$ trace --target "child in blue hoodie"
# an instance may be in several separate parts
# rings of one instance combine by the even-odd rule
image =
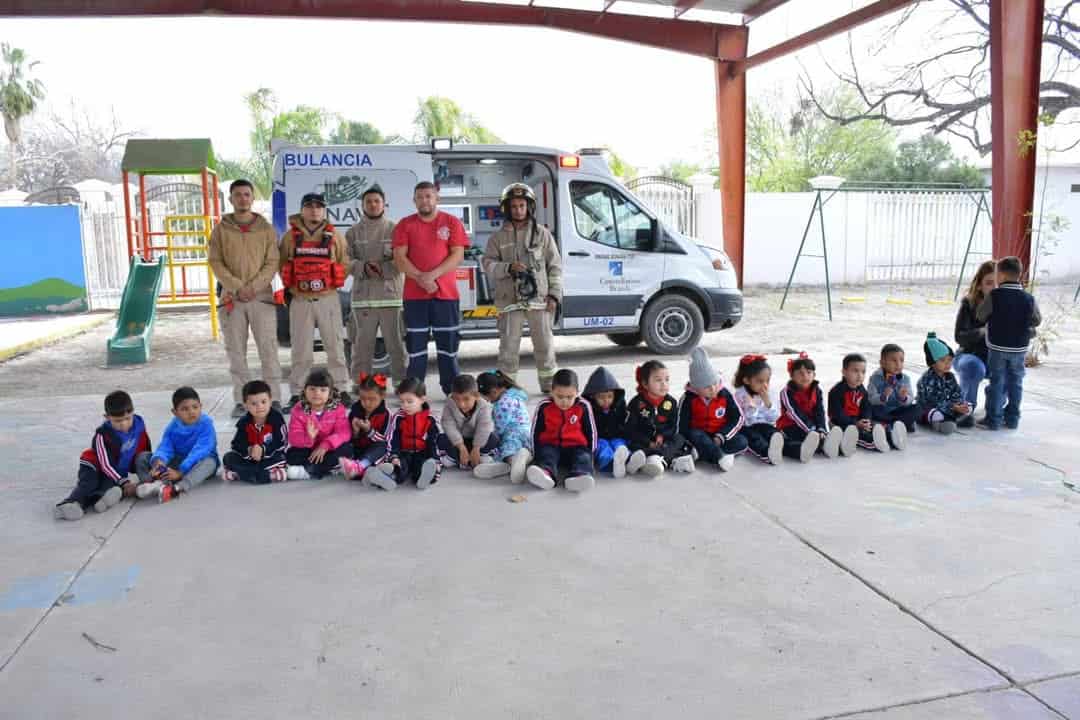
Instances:
[[[151,481],[139,485],[135,492],[139,498],[146,498],[156,495],[162,503],[175,499],[180,493],[187,492],[215,474],[219,465],[217,450],[217,438],[213,420],[202,412],[201,403],[198,393],[191,387],[183,386],[173,393],[172,402],[174,418],[165,429],[160,444],[151,459]]]

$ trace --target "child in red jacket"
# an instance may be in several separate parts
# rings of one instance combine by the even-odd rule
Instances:
[[[816,370],[814,362],[804,353],[800,353],[799,358],[789,359],[787,364],[790,380],[780,393],[781,414],[775,426],[784,433],[783,455],[808,462],[816,452],[823,451],[830,459],[838,456],[843,433],[837,426],[830,431],[827,424],[824,398],[815,376]]]
[[[724,472],[733,468],[735,455],[745,452],[749,441],[740,432],[744,424],[740,408],[711,363],[706,351],[701,347],[696,347],[691,354],[689,369],[689,379],[684,396],[679,403],[679,418],[678,431],[697,451],[699,460],[716,465]]]
[[[351,431],[345,406],[340,403],[334,391],[332,379],[326,370],[318,369],[310,372],[303,389],[303,399],[292,408],[289,421],[289,448],[286,454],[288,480],[303,480],[322,477],[342,468],[340,460],[349,456]]]
[[[386,435],[387,453],[380,463],[367,471],[366,476],[370,484],[385,490],[391,490],[408,480],[414,480],[417,488],[423,490],[438,482],[441,472],[443,455],[438,442],[441,429],[426,400],[426,388],[423,382],[415,378],[407,378],[395,388],[400,407],[390,418]]]
[[[362,479],[368,469],[381,461],[386,454],[386,437],[390,415],[385,403],[387,380],[384,375],[361,373],[356,388],[358,398],[349,412],[349,420],[352,432],[352,454],[354,459],[343,459],[342,464],[348,477],[352,479]]]
[[[569,468],[564,482],[565,488],[572,492],[581,492],[594,488],[593,467],[593,455],[597,442],[595,424],[591,405],[579,396],[577,374],[567,368],[555,372],[549,397],[541,400],[535,412],[533,423],[534,464],[527,471],[526,478],[532,485],[545,490],[553,488],[560,465]]]

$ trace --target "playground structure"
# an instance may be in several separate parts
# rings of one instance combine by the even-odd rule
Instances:
[[[928,297],[927,304],[951,304],[956,301],[967,271],[975,256],[990,257],[989,238],[991,228],[990,189],[965,187],[953,184],[847,183],[842,178],[820,177],[811,180],[814,199],[787,281],[779,309],[784,308],[802,258],[822,259],[828,319],[832,320],[832,288],[829,257],[830,245],[826,232],[825,206],[838,195],[860,198],[865,235],[868,239],[862,258],[864,282],[887,283],[890,289],[886,302],[895,305],[911,305],[914,301],[908,297],[911,285],[931,282],[956,281],[952,297]],[[808,243],[815,220],[820,230],[820,245]],[[844,296],[843,303],[864,302],[864,297]],[[847,235],[846,221],[841,223],[840,233]]]
[[[208,243],[213,226],[220,218],[222,204],[213,150],[209,139],[133,139],[128,141],[122,163],[125,224],[128,255],[132,264],[117,323],[125,322],[129,327],[118,327],[118,334],[140,326],[148,333],[138,344],[144,347],[143,358],[127,362],[145,362],[149,355],[150,333],[157,306],[208,305],[212,338],[218,339],[219,328],[215,282],[208,260]],[[187,176],[198,176],[199,183],[175,181],[148,187],[147,176],[167,176],[177,179]],[[154,283],[141,276],[145,265],[160,268],[161,277]],[[133,208],[129,177],[136,173],[138,190]],[[146,301],[149,292],[154,302]]]
[[[161,255],[156,262],[148,263],[137,257],[131,257],[128,277],[117,318],[116,333],[107,342],[107,366],[123,365],[144,363],[148,361],[154,325],[156,319],[155,300],[159,294],[165,266],[165,256]]]

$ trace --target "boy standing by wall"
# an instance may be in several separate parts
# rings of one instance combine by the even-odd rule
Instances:
[[[975,312],[979,322],[987,321],[988,372],[990,379],[986,417],[978,424],[988,430],[999,430],[1003,424],[1010,429],[1016,429],[1019,423],[1025,362],[1034,328],[1041,323],[1041,315],[1035,298],[1024,290],[1019,280],[1023,270],[1022,262],[1015,255],[999,260],[997,267],[997,287],[988,293]]]

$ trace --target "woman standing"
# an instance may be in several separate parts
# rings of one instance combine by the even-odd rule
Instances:
[[[973,412],[977,404],[978,388],[987,373],[986,323],[977,320],[975,311],[984,298],[995,286],[995,261],[988,260],[980,265],[966,294],[963,298],[957,315],[955,329],[955,339],[959,347],[953,365],[958,376],[964,399],[971,407]]]

